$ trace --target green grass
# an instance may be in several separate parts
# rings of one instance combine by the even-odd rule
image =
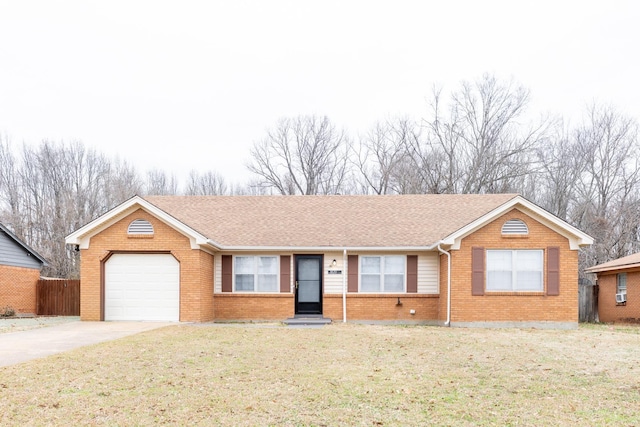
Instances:
[[[463,329],[335,324],[319,329],[297,329],[259,325],[234,325],[222,326],[176,325],[34,361],[0,369],[0,425],[235,425],[335,426],[340,425],[640,425],[640,335],[636,326],[589,325],[573,331],[502,329]]]

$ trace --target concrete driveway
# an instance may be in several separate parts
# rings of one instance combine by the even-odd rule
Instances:
[[[76,320],[63,324],[16,332],[0,333],[0,367],[7,366],[59,353],[84,346],[111,340],[171,325],[175,325],[179,323],[157,322],[92,322]]]

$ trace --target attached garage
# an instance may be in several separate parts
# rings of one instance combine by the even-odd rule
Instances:
[[[180,308],[180,263],[170,254],[133,254],[115,253],[105,262],[104,277],[104,320],[111,321],[133,320],[138,321],[179,321]]]

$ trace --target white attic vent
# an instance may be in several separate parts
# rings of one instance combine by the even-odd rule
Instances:
[[[502,228],[502,235],[528,235],[528,228],[526,224],[522,220],[518,219],[511,219],[504,224]]]
[[[128,234],[145,235],[154,235],[154,230],[152,225],[149,221],[142,219],[136,219],[129,224],[128,230]]]

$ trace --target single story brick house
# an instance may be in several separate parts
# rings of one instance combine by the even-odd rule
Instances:
[[[634,254],[591,267],[585,270],[588,273],[596,274],[598,287],[598,314],[600,322],[640,322],[640,253]]]
[[[480,195],[288,196],[172,196],[134,197],[69,235],[65,241],[81,251],[81,319],[91,320],[248,321],[282,320],[296,316],[321,316],[337,321],[375,321],[438,324],[454,326],[530,326],[565,328],[578,327],[578,249],[593,242],[591,237],[516,194]]]
[[[37,309],[36,304],[36,288],[42,267],[47,265],[46,260],[10,231],[7,227],[0,223],[0,309],[4,307],[11,307],[18,313],[24,313],[35,314]]]

